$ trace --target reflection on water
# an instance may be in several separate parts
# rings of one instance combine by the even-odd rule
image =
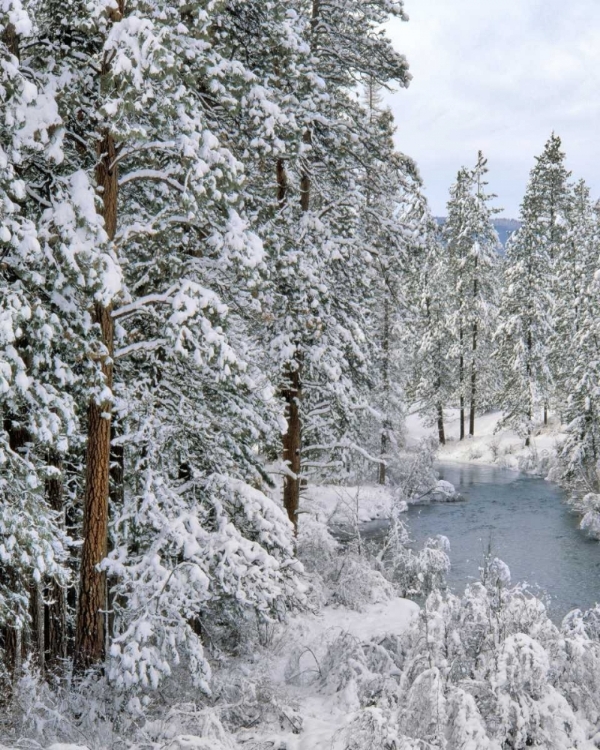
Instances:
[[[493,554],[504,560],[510,566],[513,582],[525,581],[544,590],[550,596],[550,611],[555,621],[575,607],[587,609],[600,600],[600,544],[587,538],[577,527],[578,520],[562,501],[562,493],[559,488],[543,480],[500,468],[453,464],[437,466],[440,478],[452,483],[468,499],[464,502],[411,507],[408,514],[411,535],[419,545],[429,536],[442,533],[450,539],[452,568],[449,578],[449,586],[458,592],[469,582],[477,578],[484,553],[491,542]]]

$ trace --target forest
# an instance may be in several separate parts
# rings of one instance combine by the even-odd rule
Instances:
[[[600,609],[571,612],[559,626],[496,557],[485,558],[480,581],[458,596],[443,585],[451,560],[444,536],[415,549],[401,511],[436,487],[435,450],[447,442],[447,410],[458,410],[461,441],[476,435],[479,417],[494,408],[527,447],[552,418],[566,428],[552,471],[584,515],[585,525],[600,537],[600,356],[600,210],[585,183],[572,177],[557,133],[541,144],[505,255],[500,252],[487,161],[481,151],[456,173],[443,226],[431,214],[417,164],[394,145],[395,123],[383,97],[412,83],[409,63],[386,34],[390,18],[409,21],[401,0],[56,0],[0,0],[0,741],[8,748],[114,750],[426,750],[508,750],[534,746],[562,750],[600,747]],[[325,486],[387,492],[391,522],[385,543],[376,549],[355,536],[342,544],[307,500]],[[376,632],[375,606],[396,625],[376,638],[315,626],[361,612]],[[310,700],[323,702],[337,717],[323,735],[302,713]],[[409,442],[405,420],[416,409],[438,439]]]

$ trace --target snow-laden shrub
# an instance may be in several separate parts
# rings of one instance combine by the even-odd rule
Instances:
[[[584,531],[591,537],[600,541],[600,495],[593,493],[588,493],[583,498],[576,506],[578,511],[584,514],[580,524],[580,529]]]
[[[438,667],[434,666],[420,672],[403,698],[402,703],[402,711],[401,726],[404,733],[416,739],[421,739],[427,742],[435,742],[437,737],[443,736],[445,726],[447,722],[446,707],[443,685],[443,677]]]
[[[341,550],[341,545],[331,534],[326,524],[311,514],[304,514],[298,528],[297,547],[297,555],[309,576],[309,586],[307,592],[307,600],[312,609],[318,609],[327,602],[329,588],[327,582],[333,577],[337,567]]]
[[[450,547],[448,539],[440,535],[427,540],[422,550],[415,551],[410,548],[410,536],[406,525],[398,512],[394,509],[386,537],[375,557],[375,565],[394,585],[398,594],[405,597],[410,596],[426,595],[435,589],[445,585],[445,578],[450,568],[450,560],[449,555]]]
[[[334,739],[333,747],[346,750],[417,748],[443,748],[447,750],[525,750],[528,746],[554,750],[593,750],[592,740],[600,711],[600,607],[585,613],[576,610],[566,618],[560,630],[550,619],[543,602],[521,585],[512,586],[509,566],[490,555],[482,568],[482,581],[468,586],[462,597],[440,590],[431,591],[419,616],[402,635],[374,639],[369,643],[347,633],[329,633],[310,648],[299,649],[287,668],[289,680],[335,699],[335,704],[354,717]]]
[[[321,688],[330,693],[344,692],[350,710],[374,704],[380,700],[387,701],[396,689],[396,678],[400,674],[399,663],[400,653],[395,649],[386,647],[395,642],[394,637],[386,644],[375,642],[367,643],[344,631],[330,643],[319,665],[319,680]]]
[[[225,727],[219,716],[219,710],[211,707],[200,707],[195,704],[175,704],[166,711],[166,715],[159,718],[145,721],[138,729],[137,736],[131,737],[138,747],[167,747],[171,750],[235,750],[237,744],[233,736]]]
[[[367,605],[388,600],[394,595],[394,588],[382,573],[373,565],[371,560],[359,538],[343,545],[333,538],[325,522],[307,513],[299,527],[297,553],[299,559],[311,575],[308,599],[316,607],[326,604],[335,604],[357,610],[362,610]]]
[[[561,750],[587,746],[586,721],[596,722],[600,706],[600,694],[597,689],[598,644],[588,637],[581,613],[573,613],[566,620],[562,633],[549,619],[544,605],[521,586],[510,588],[508,568],[495,558],[484,567],[485,582],[468,586],[463,597],[435,592],[430,595],[419,619],[407,635],[407,655],[401,678],[401,705],[407,706],[400,730],[433,744],[448,741],[448,748],[513,748],[517,750],[530,746]],[[593,633],[595,618],[593,614],[587,620]]]
[[[473,696],[460,688],[455,688],[449,692],[446,704],[447,722],[448,727],[447,738],[447,750],[492,750],[493,745],[487,734],[487,730]]]
[[[61,749],[76,746],[85,750],[104,750],[109,747],[128,747],[123,738],[127,736],[131,741],[129,746],[134,746],[134,731],[143,715],[139,701],[137,716],[127,709],[127,697],[110,689],[105,678],[94,674],[88,675],[74,687],[68,682],[49,681],[41,675],[36,659],[31,658],[23,664],[12,691],[10,710],[10,725],[6,727],[6,734],[0,736],[0,748],[3,741],[10,744],[20,745],[23,738],[27,738],[27,747],[48,748],[54,744]]]
[[[423,549],[417,553],[416,576],[418,583],[418,593],[426,595],[443,586],[445,582],[445,578],[450,569],[450,544],[448,538],[442,535],[437,535],[426,541]]]
[[[331,587],[330,601],[351,609],[360,610],[367,605],[388,600],[394,596],[394,588],[386,578],[378,571],[373,568],[366,557],[351,552],[338,561],[338,572],[333,574],[329,580]]]
[[[183,486],[168,485],[164,475],[146,469],[141,497],[131,498],[118,522],[124,542],[112,552],[104,567],[118,582],[115,587],[116,634],[110,648],[110,678],[119,688],[154,688],[178,666],[184,664],[196,686],[208,692],[211,672],[203,643],[236,643],[255,630],[252,622],[282,619],[288,608],[302,603],[304,589],[297,575],[303,570],[294,556],[292,527],[282,510],[264,494],[241,481],[218,475],[203,481],[192,480]]]
[[[410,502],[427,494],[437,484],[437,474],[434,465],[437,455],[437,441],[430,438],[424,438],[416,445],[405,449],[396,456],[393,463],[389,468],[389,473],[399,500]]]
[[[358,712],[354,718],[344,730],[339,740],[339,747],[345,750],[418,750],[419,744],[412,744],[407,738],[403,738],[399,735],[398,730],[396,713],[378,706],[370,706]]]
[[[340,551],[341,545],[331,534],[326,524],[311,514],[305,514],[302,518],[302,523],[298,526],[297,553],[308,573],[320,573],[333,567]]]

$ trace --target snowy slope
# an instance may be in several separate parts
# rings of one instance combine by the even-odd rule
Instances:
[[[447,444],[440,447],[438,456],[441,462],[455,462],[502,466],[507,468],[533,471],[544,470],[556,455],[557,449],[564,437],[561,425],[552,417],[547,427],[539,426],[535,432],[529,448],[525,447],[523,438],[511,430],[496,431],[502,412],[494,411],[477,417],[474,437],[459,441],[459,410],[449,409],[444,412]],[[409,440],[415,442],[425,437],[432,436],[437,437],[437,428],[424,425],[421,415],[414,413],[407,418],[407,431]]]
[[[272,747],[288,750],[332,750],[335,746],[335,739],[352,719],[359,708],[358,701],[351,685],[337,693],[315,681],[304,685],[289,685],[286,669],[292,650],[299,649],[304,652],[300,660],[301,669],[307,674],[317,672],[329,646],[335,638],[345,633],[360,641],[367,642],[372,641],[379,642],[387,635],[400,635],[405,632],[419,612],[418,605],[406,599],[394,598],[389,601],[370,605],[361,612],[337,607],[326,607],[317,615],[300,615],[290,622],[284,646],[271,667],[275,685],[293,701],[296,707],[294,721],[301,722],[302,730],[296,733],[291,729],[269,736],[259,733],[246,733],[239,739],[252,745],[252,741],[273,742]]]

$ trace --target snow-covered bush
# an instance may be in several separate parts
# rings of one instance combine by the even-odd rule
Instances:
[[[426,595],[445,584],[445,578],[450,569],[449,542],[447,538],[440,535],[426,541],[422,550],[414,551],[410,546],[410,536],[407,527],[399,513],[394,512],[390,521],[389,530],[383,543],[374,558],[375,564],[394,585],[398,594],[402,596]]]
[[[575,503],[576,510],[583,514],[580,524],[580,529],[584,531],[592,538],[600,540],[600,495],[592,493],[588,493],[579,501]]]
[[[430,595],[420,618],[409,638],[411,642],[401,681],[403,704],[407,707],[401,729],[412,736],[433,743],[447,739],[450,747],[499,747],[524,748],[532,745],[559,750],[587,746],[587,724],[580,711],[594,721],[600,706],[600,699],[593,694],[596,679],[584,672],[584,664],[595,664],[600,651],[586,635],[581,613],[571,615],[566,621],[562,632],[551,622],[543,604],[520,586],[510,588],[510,574],[505,564],[494,558],[484,568],[485,583],[468,586],[462,598],[435,592]],[[589,679],[589,690],[582,688],[582,679]]]
[[[347,750],[438,747],[448,750],[522,750],[531,746],[559,750],[594,747],[592,739],[600,709],[600,617],[595,609],[584,614],[576,610],[567,617],[560,629],[550,621],[545,606],[521,585],[511,586],[509,569],[500,559],[489,557],[482,571],[482,582],[470,585],[462,597],[436,590],[429,595],[419,617],[404,635],[364,642],[345,632],[328,640],[317,654],[303,655],[294,668],[300,673],[302,658],[310,688],[328,695],[335,695],[347,711],[353,711],[353,719],[336,738],[334,746]]]
[[[135,519],[133,536],[122,534],[123,543],[110,554],[105,567],[118,582],[115,587],[116,634],[111,645],[110,677],[120,689],[153,689],[180,665],[185,665],[194,684],[208,692],[211,671],[202,643],[207,640],[212,647],[240,645],[249,630],[255,632],[254,622],[283,618],[288,608],[302,604],[303,588],[298,576],[303,570],[294,556],[292,527],[282,510],[264,494],[241,481],[218,475],[179,486],[170,485],[148,465],[143,478],[141,495],[125,506],[120,522],[123,526]]]
[[[351,552],[338,560],[338,572],[330,578],[332,602],[349,608],[359,610],[369,604],[389,600],[394,594],[393,587],[380,572],[374,569],[367,558],[361,555]]]
[[[370,604],[387,600],[395,595],[406,596],[426,595],[431,591],[445,584],[445,578],[450,568],[449,543],[446,537],[438,536],[427,541],[421,550],[411,550],[409,533],[403,518],[403,501],[396,501],[392,509],[392,515],[387,533],[381,542],[368,542],[360,538],[360,528],[356,528],[357,537],[343,544],[333,538],[324,522],[309,514],[303,519],[298,538],[298,556],[311,575],[312,602],[316,605],[331,603],[359,610]]]
[[[356,526],[358,537],[343,544],[333,538],[325,522],[310,514],[305,514],[299,528],[297,550],[298,557],[310,574],[309,600],[317,607],[327,604],[334,604],[360,610],[369,604],[389,600],[394,594],[394,588],[373,562],[366,546],[360,538],[360,532]]]
[[[408,744],[409,740],[400,736],[398,730],[396,711],[386,710],[379,706],[370,706],[358,712],[342,733],[339,739],[339,747],[343,750],[419,750],[419,744]]]
[[[427,494],[437,484],[437,474],[434,468],[434,464],[437,453],[437,443],[431,439],[423,438],[416,446],[405,448],[397,457],[390,469],[390,474],[399,500],[413,501]]]

